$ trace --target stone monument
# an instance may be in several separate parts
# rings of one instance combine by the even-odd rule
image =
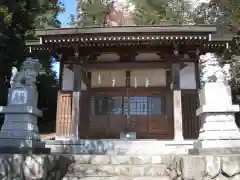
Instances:
[[[19,153],[25,151],[31,151],[35,153],[45,153],[49,152],[49,149],[45,148],[45,143],[40,141],[40,136],[37,124],[37,118],[42,115],[42,112],[37,108],[38,94],[36,86],[36,78],[40,70],[40,65],[38,59],[27,58],[23,63],[21,67],[19,73],[15,67],[12,69],[11,86],[9,90],[8,99],[8,104],[4,107],[0,107],[0,113],[5,114],[5,119],[4,123],[0,132],[0,152],[5,153]]]
[[[230,78],[229,76],[229,72],[225,72],[223,68],[220,66],[219,59],[216,55],[211,53],[206,54],[201,56],[199,64],[200,68],[201,83],[202,87],[199,92],[200,107],[197,110],[196,115],[200,117],[201,126],[198,140],[194,144],[194,149],[189,150],[191,154],[195,154],[218,153],[227,153],[225,152],[233,153],[236,151],[240,152],[240,134],[237,126],[235,122],[235,118],[234,114],[239,111],[239,105],[233,105],[232,102],[231,88],[228,83]]]

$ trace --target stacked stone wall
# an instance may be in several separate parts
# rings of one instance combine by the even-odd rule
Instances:
[[[219,180],[240,180],[240,155],[193,156],[162,155],[146,156],[130,156],[108,155],[29,155],[9,155],[5,154],[0,156],[0,179],[4,180],[80,180],[157,180],[208,180],[212,179]]]

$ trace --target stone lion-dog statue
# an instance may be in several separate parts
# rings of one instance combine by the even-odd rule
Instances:
[[[19,71],[18,71],[16,67],[13,67],[12,70],[12,76],[10,82],[11,87],[28,86],[32,87],[36,87],[36,79],[40,71],[40,68],[41,66],[38,59],[26,58],[26,59],[22,64]]]

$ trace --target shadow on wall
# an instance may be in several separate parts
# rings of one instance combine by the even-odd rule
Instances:
[[[15,154],[11,155],[7,154],[4,154],[0,155],[0,179],[5,179],[24,180],[28,180],[32,179],[39,180],[62,180],[68,171],[69,165],[73,163],[74,163],[74,157],[70,155],[44,155],[22,154]]]
[[[237,104],[240,105],[240,102],[238,98],[236,97],[239,95],[240,91],[239,89],[235,90],[232,90],[232,98],[233,104]],[[238,127],[239,129],[240,127],[240,112],[236,112],[238,113],[235,113],[235,120],[236,124]]]
[[[238,127],[239,129],[240,127],[240,112],[239,112],[235,114],[235,120],[236,124]]]
[[[0,106],[6,106],[7,104],[8,90],[8,86],[4,86],[6,87],[0,87],[0,95],[1,93],[0,100]],[[0,114],[0,130],[4,122],[4,114]]]

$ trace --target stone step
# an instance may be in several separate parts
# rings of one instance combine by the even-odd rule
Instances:
[[[85,164],[100,165],[135,165],[160,164],[164,164],[169,165],[173,163],[176,159],[180,159],[180,156],[174,155],[151,155],[147,156],[141,155],[143,156],[137,155],[74,155],[75,165]]]
[[[75,176],[71,177],[65,177],[61,180],[170,180],[172,179],[168,176],[160,177],[147,176],[149,177],[146,176],[144,177],[140,177],[134,176],[136,177],[119,176],[103,177],[89,177],[79,178]]]
[[[101,165],[79,164],[75,164],[68,168],[69,169],[68,173],[73,174],[75,176],[83,178],[84,177],[94,177],[123,176],[128,176],[132,177],[139,176],[139,177],[146,176],[162,177],[168,176],[172,176],[175,171],[171,171],[167,166],[163,164],[153,165]]]
[[[180,141],[182,140],[177,141],[173,140],[166,141],[154,140],[129,140],[129,141],[109,139],[109,140],[105,139],[103,140],[79,140],[73,141],[53,140],[49,140],[45,141],[46,143],[46,147],[51,148],[51,153],[74,154],[94,154],[103,155],[107,154],[126,155],[149,155],[172,154],[187,154],[189,149],[193,148],[193,143],[196,140],[188,140]]]

